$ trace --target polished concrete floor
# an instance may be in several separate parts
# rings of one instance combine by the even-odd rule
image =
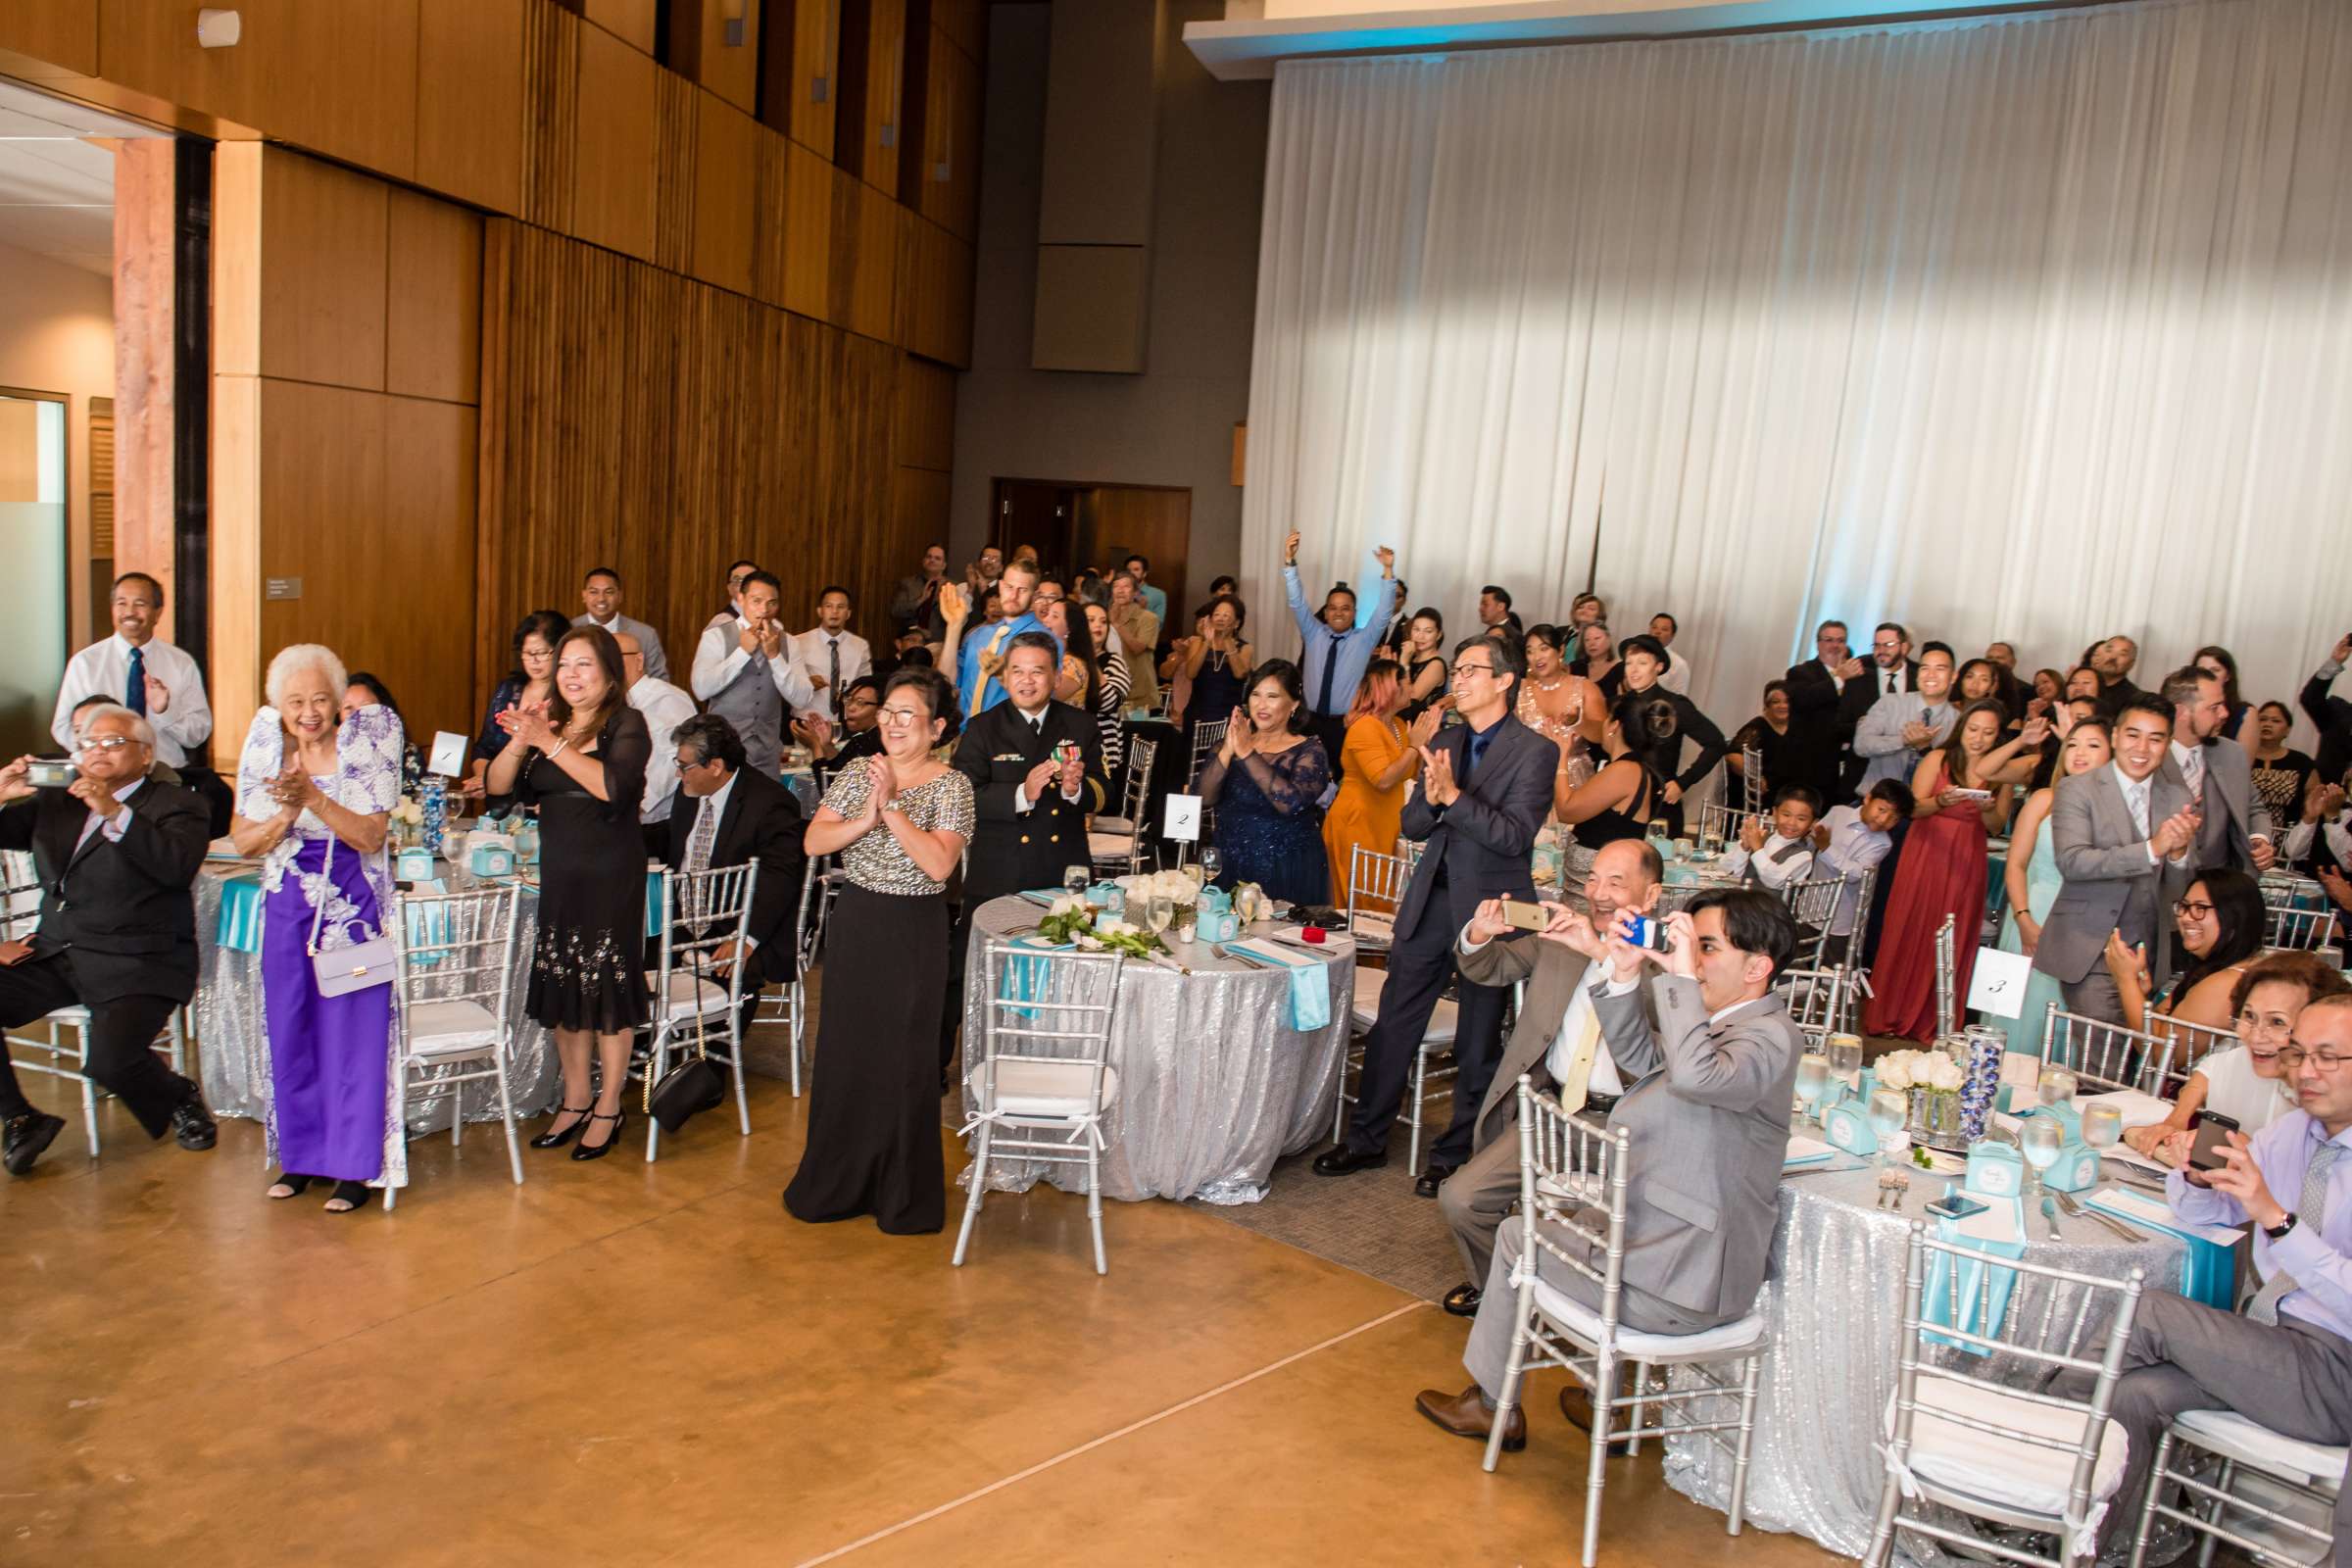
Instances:
[[[416,1146],[402,1206],[329,1217],[318,1195],[268,1203],[259,1128],[227,1121],[212,1153],[147,1144],[117,1106],[102,1109],[106,1155],[89,1162],[75,1124],[27,1178],[0,1182],[7,1281],[0,1322],[0,1564],[731,1564],[966,1562],[1572,1564],[1588,1451],[1539,1378],[1531,1447],[1484,1475],[1476,1446],[1441,1434],[1411,1410],[1416,1388],[1461,1386],[1462,1324],[1404,1293],[1200,1211],[1165,1202],[1110,1206],[1108,1277],[1090,1270],[1083,1200],[1049,1190],[991,1200],[968,1266],[949,1267],[953,1237],[889,1239],[864,1222],[808,1228],[785,1217],[778,1198],[801,1148],[803,1109],[776,1081],[754,1078],[754,1137],[708,1115],[647,1166],[634,1118],[628,1152],[589,1164],[525,1150],[527,1185],[512,1186],[495,1127]],[[1612,1565],[1817,1565],[1831,1560],[1804,1541],[1752,1531],[1731,1541],[1721,1519],[1667,1490],[1650,1452],[1612,1462],[1601,1560]]]

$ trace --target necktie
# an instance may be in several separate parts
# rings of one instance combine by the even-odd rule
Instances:
[[[1009,631],[1009,622],[1000,625],[981,656],[980,660],[975,662],[975,669],[971,692],[967,696],[967,717],[976,715],[981,710],[985,693],[993,678],[982,665],[986,660],[995,657]]]
[[[1559,1089],[1559,1101],[1564,1113],[1573,1116],[1585,1106],[1589,1097],[1589,1086],[1600,1039],[1600,1031],[1596,1012],[1589,1004],[1582,1013],[1581,1026]]]
[[[827,690],[832,715],[838,722],[842,716],[840,651],[838,636],[828,637],[828,685]]]
[[[1327,716],[1331,713],[1339,654],[1343,639],[1342,634],[1334,632],[1330,634],[1316,710],[1318,714]]]
[[[1884,693],[1888,695],[1895,694],[1897,676],[1894,670],[1886,670],[1884,677],[1885,682]]]
[[[2307,1224],[2316,1232],[2324,1223],[2327,1207],[2328,1172],[2344,1152],[2343,1146],[2329,1141],[2314,1153],[2307,1167],[2296,1211],[2299,1228]],[[2263,1325],[2276,1325],[2278,1320],[2278,1304],[2284,1297],[2299,1288],[2292,1275],[2282,1268],[2276,1270],[2247,1307],[2248,1320]]]
[[[133,648],[130,653],[127,669],[124,707],[143,717],[147,712],[143,648]]]
[[[2148,785],[2143,781],[2134,781],[2128,785],[2126,791],[2127,803],[2132,815],[2135,831],[2145,838],[2151,831],[2148,815]]]
[[[2181,769],[2190,800],[2192,805],[2201,805],[2203,776],[2205,769],[2205,760],[2201,747],[2190,747],[2187,752]]]
[[[689,876],[709,870],[714,843],[718,812],[713,799],[707,798],[698,804],[698,815],[688,846],[685,868]],[[706,903],[700,884],[695,884],[690,900],[689,916],[698,919]]]

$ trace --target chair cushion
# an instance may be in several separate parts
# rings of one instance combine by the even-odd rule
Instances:
[[[1368,1029],[1377,1021],[1387,971],[1360,967],[1355,970],[1352,1017],[1356,1028]],[[1458,1023],[1458,1006],[1452,1000],[1441,998],[1436,1004],[1422,1043],[1425,1052],[1449,1046],[1455,1039]]]
[[[1616,1342],[1625,1356],[1638,1361],[1698,1360],[1714,1356],[1730,1356],[1759,1346],[1765,1336],[1762,1316],[1753,1312],[1734,1322],[1685,1337],[1638,1332],[1620,1325]],[[1538,1305],[1545,1315],[1588,1345],[1595,1344],[1603,1328],[1599,1314],[1539,1276],[1533,1292]]]
[[[2282,1436],[2232,1410],[2199,1410],[2183,1412],[2174,1420],[2179,1432],[2207,1448],[2324,1491],[2333,1492],[2345,1474],[2349,1450],[2344,1446],[2329,1446]]]
[[[1130,819],[1122,816],[1097,815],[1090,823],[1091,830],[1096,833],[1126,838],[1134,833],[1134,824]]]
[[[1075,1120],[1092,1112],[1090,1094],[1091,1068],[1083,1062],[1007,1060],[996,1064],[996,1105],[1010,1116]],[[1102,1084],[1102,1106],[1106,1109],[1117,1100],[1118,1080],[1116,1069],[1104,1066]]]
[[[469,1000],[443,1000],[412,1003],[408,1009],[409,1030],[408,1047],[412,1054],[422,1055],[462,1054],[497,1046],[503,1032],[498,1019],[480,1003]]]
[[[2084,1417],[2080,1413],[2039,1404],[2006,1394],[1923,1371],[1915,1389],[1919,1405],[1908,1463],[1918,1476],[1941,1488],[2014,1508],[2061,1518],[2067,1507],[2073,1465],[2068,1452],[2029,1444],[2009,1442],[1938,1418],[1932,1412],[1941,1410],[2072,1444],[2080,1439]],[[2128,1464],[2129,1439],[2121,1424],[2108,1420],[2092,1477],[2093,1519],[2118,1489]],[[1891,1430],[1893,1399],[1889,1396],[1886,1430]]]
[[[665,1004],[660,1015],[671,1017],[689,1017],[724,1011],[727,1005],[727,994],[725,986],[686,970],[671,973]],[[650,991],[659,989],[659,975],[648,970],[645,981]]]
[[[1093,831],[1088,834],[1089,856],[1098,860],[1127,859],[1135,853],[1136,841],[1127,833]]]

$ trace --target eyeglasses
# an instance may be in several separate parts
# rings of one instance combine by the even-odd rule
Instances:
[[[881,708],[879,717],[882,722],[896,726],[909,726],[925,721],[926,716],[921,710],[908,708]]]
[[[121,735],[84,738],[79,745],[79,750],[83,752],[112,753],[123,748],[139,744],[134,738]]]
[[[1487,663],[1456,662],[1452,667],[1451,672],[1456,679],[1475,673],[1492,677],[1494,673],[1494,665]]]
[[[2175,903],[2174,911],[2178,917],[2201,919],[2211,914],[2216,906],[2210,903],[2181,900]]]
[[[2346,1056],[2331,1051],[2309,1052],[2301,1048],[2291,1046],[2278,1052],[2278,1059],[2284,1070],[2291,1073],[2300,1069],[2308,1059],[2324,1073],[2333,1073],[2347,1060]]]

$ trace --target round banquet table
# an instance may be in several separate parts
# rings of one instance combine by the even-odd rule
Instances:
[[[1914,1169],[1905,1211],[1878,1210],[1876,1167],[1787,1176],[1782,1185],[1769,1275],[1757,1301],[1768,1327],[1745,1504],[1748,1524],[1801,1534],[1837,1555],[1857,1559],[1869,1544],[1885,1472],[1878,1445],[1896,1382],[1908,1225],[1921,1218],[1924,1202],[1940,1194],[1944,1177]],[[2057,1216],[2062,1240],[2050,1243],[2036,1204],[2028,1204],[2028,1260],[2120,1282],[2136,1265],[2148,1291],[2180,1289],[2187,1252],[2179,1237],[2143,1228],[2144,1243],[2128,1243],[2089,1216]],[[1733,1463],[1730,1449],[1695,1436],[1668,1439],[1664,1471],[1670,1487],[1720,1512],[1728,1512]],[[2052,1288],[2048,1281],[2019,1274],[2009,1309],[2040,1319]],[[2036,1368],[2023,1358],[1981,1363],[1970,1370],[2024,1383]],[[2072,1317],[2080,1287],[2060,1287],[2060,1322]],[[1677,1370],[1675,1387],[1689,1386],[1690,1375]],[[1906,1552],[1923,1539],[1904,1534]]]
[[[1278,1157],[1306,1150],[1326,1138],[1350,1029],[1354,967],[1352,947],[1341,938],[1324,954],[1330,999],[1330,1023],[1316,1032],[1292,1029],[1289,975],[1212,955],[1210,943],[1167,944],[1190,975],[1131,959],[1123,968],[1106,1059],[1119,1075],[1119,1096],[1105,1118],[1101,1174],[1103,1197],[1125,1200],[1194,1199],[1216,1203],[1252,1202],[1263,1197]],[[983,904],[973,919],[964,992],[967,1061],[977,1061],[984,1029],[983,942],[1033,930],[1043,910],[1013,895]],[[1023,1192],[1042,1177],[1064,1190],[1084,1191],[1084,1167],[1028,1162],[999,1154],[991,1159],[989,1190]],[[968,1083],[963,1094],[967,1110],[977,1108]]]

